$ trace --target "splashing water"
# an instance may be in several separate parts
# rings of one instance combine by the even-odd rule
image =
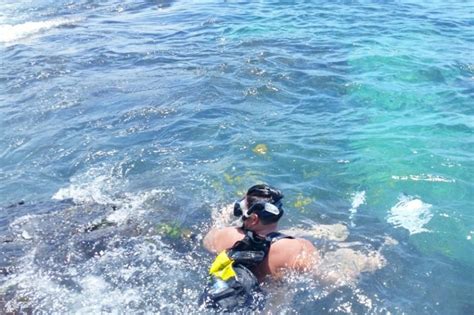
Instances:
[[[24,38],[44,32],[54,28],[69,25],[77,24],[80,20],[76,18],[68,19],[63,18],[59,18],[45,21],[33,22],[27,22],[19,24],[13,25],[6,24],[0,25],[0,43],[9,43],[17,41]]]
[[[227,215],[219,210],[240,197],[254,183],[267,182],[285,192],[282,229],[314,230],[309,238],[323,254],[345,245],[362,253],[377,251],[386,258],[386,267],[361,275],[356,284],[325,293],[316,280],[297,276],[269,291],[273,313],[324,314],[473,314],[473,216],[472,109],[474,66],[472,60],[472,3],[468,1],[452,3],[414,1],[361,3],[308,1],[295,3],[251,1],[240,2],[163,0],[79,1],[1,1],[0,6],[0,305],[0,313],[206,313],[195,304],[212,258],[199,243],[213,220],[220,225]],[[278,291],[293,295],[279,299]],[[334,237],[319,238],[332,232]]]
[[[357,213],[358,209],[361,205],[365,204],[366,200],[366,195],[365,191],[360,191],[362,192],[357,192],[352,194],[351,208],[349,210],[349,214],[350,212],[349,218],[351,221],[351,225],[354,226],[354,221],[353,223],[354,218]]]
[[[410,196],[400,196],[397,204],[390,209],[390,213],[387,219],[387,222],[397,227],[401,227],[407,229],[410,234],[415,234],[430,231],[423,226],[429,223],[433,216],[433,215],[430,211],[432,205],[425,203],[421,200]]]

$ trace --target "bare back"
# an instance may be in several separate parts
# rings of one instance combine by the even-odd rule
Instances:
[[[306,240],[297,238],[295,239],[281,239],[273,243],[267,256],[264,261],[252,270],[261,282],[267,276],[274,278],[280,278],[286,270],[307,271],[313,267],[317,260],[317,255],[316,250],[312,244]],[[234,227],[226,227],[224,228],[211,230],[206,236],[203,241],[206,248],[212,252],[217,253],[230,248],[238,241],[242,240],[245,236],[242,230]]]

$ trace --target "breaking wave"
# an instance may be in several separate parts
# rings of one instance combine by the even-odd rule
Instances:
[[[58,18],[50,20],[34,22],[27,22],[13,25],[7,24],[0,25],[0,42],[6,43],[10,43],[36,34],[58,27],[66,25],[71,25],[79,21],[77,18],[71,19]]]
[[[72,178],[69,186],[59,189],[52,197],[53,200],[71,200],[77,204],[92,204],[108,206],[112,206],[112,211],[106,216],[105,220],[110,223],[121,224],[125,222],[132,216],[138,216],[148,209],[148,204],[170,192],[169,190],[151,189],[153,190],[135,193],[125,192],[126,181],[115,177],[112,172],[104,168],[92,168],[85,173]]]

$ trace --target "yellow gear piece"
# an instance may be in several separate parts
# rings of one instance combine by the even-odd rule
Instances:
[[[222,251],[215,259],[210,268],[209,273],[209,274],[217,277],[222,279],[222,280],[226,281],[231,278],[236,276],[236,274],[234,270],[232,264],[233,266],[234,261],[228,257],[226,251]]]

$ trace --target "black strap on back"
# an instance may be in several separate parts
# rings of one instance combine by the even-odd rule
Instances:
[[[271,243],[272,244],[281,239],[294,239],[294,237],[278,232],[272,232],[266,235],[266,237],[270,239]]]
[[[257,265],[263,261],[267,255],[270,249],[270,246],[275,242],[281,239],[286,238],[292,239],[292,237],[279,232],[272,232],[263,237],[260,236],[249,230],[244,230],[245,236],[243,239],[237,242],[228,250],[227,255],[237,263],[239,263],[249,268]]]
[[[248,230],[244,230],[246,236],[241,240],[236,242],[227,252],[228,256],[233,259],[237,263],[239,263],[249,268],[250,268],[262,262],[268,253],[269,249],[270,249],[271,241],[266,238],[259,236],[252,231]]]

